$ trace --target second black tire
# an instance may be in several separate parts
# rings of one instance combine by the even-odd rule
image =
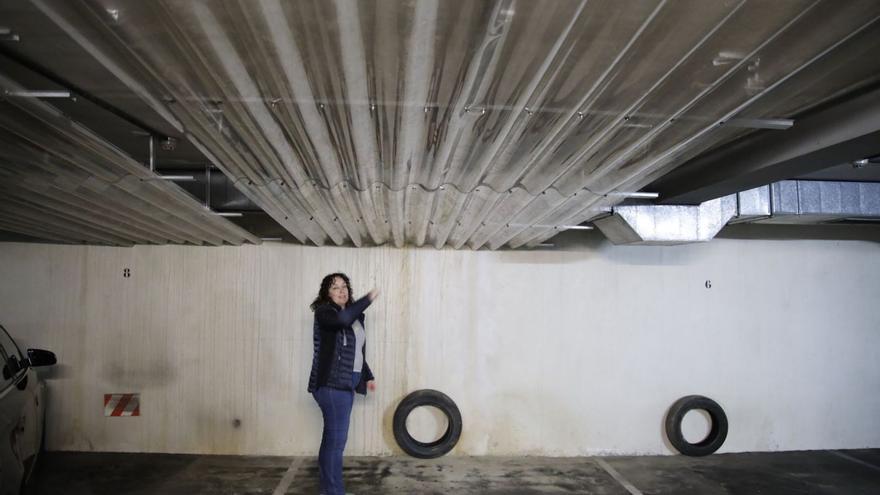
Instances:
[[[671,444],[682,454],[689,456],[704,456],[716,452],[726,439],[728,431],[728,422],[724,411],[719,404],[710,398],[698,395],[690,395],[678,399],[670,408],[665,419],[665,432]],[[684,416],[691,410],[705,410],[711,418],[711,425],[709,433],[701,442],[691,443],[684,438],[681,427]]]
[[[460,412],[454,401],[441,392],[435,390],[423,389],[411,393],[402,400],[395,411],[393,422],[393,431],[395,439],[402,450],[413,457],[425,459],[435,458],[445,455],[458,443],[462,430],[462,420]],[[439,439],[432,442],[421,442],[412,437],[408,431],[406,425],[407,418],[414,408],[428,406],[434,407],[442,411],[447,418],[447,428],[445,432]]]

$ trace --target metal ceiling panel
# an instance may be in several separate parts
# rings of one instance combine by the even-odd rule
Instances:
[[[175,185],[169,183],[87,129],[71,121],[53,107],[35,98],[12,96],[25,90],[0,74],[0,86],[6,96],[0,103],[0,212],[0,228],[33,236],[63,242],[119,245],[181,243],[221,245],[225,244],[260,243],[259,239],[221,217],[216,216]]]
[[[466,195],[467,199],[465,202],[447,241],[454,249],[460,249],[483,225],[483,220],[493,210],[495,205],[506,196],[507,192],[497,192],[485,186],[476,188]]]
[[[524,189],[518,187],[501,194],[501,196],[489,213],[483,220],[479,229],[470,237],[469,241],[471,249],[477,249],[481,247],[493,236],[504,230],[507,224],[528,204],[535,198]]]
[[[445,245],[452,231],[456,227],[460,212],[469,198],[469,194],[461,192],[452,187],[440,186],[435,196],[435,203],[432,218],[429,222],[427,241],[436,248],[439,249]]]
[[[587,191],[581,191],[568,198],[554,209],[548,212],[536,222],[539,226],[527,229],[513,237],[508,244],[515,249],[524,245],[533,246],[541,243],[557,234],[567,226],[578,225],[584,222],[605,214],[610,210],[610,206],[619,202],[620,198],[603,196]]]
[[[551,188],[544,191],[538,196],[533,198],[529,196],[530,202],[526,205],[507,222],[502,229],[492,235],[488,240],[488,247],[493,250],[497,249],[507,243],[513,238],[535,224],[537,219],[539,222],[548,212],[553,211],[567,199],[554,189]]]
[[[734,119],[792,118],[817,103],[877,81],[876,56],[880,3],[872,0],[640,1],[503,0],[480,2],[459,0],[375,1],[92,0],[31,0],[54,24],[145,102],[177,127],[249,197],[302,242],[365,245],[388,243],[497,249],[537,244],[566,226],[581,224],[623,198],[613,193],[637,190],[691,157],[752,131],[729,126]]]
[[[765,118],[804,111],[827,99],[880,80],[880,58],[866,55],[868,51],[880,49],[880,4],[830,3],[815,2],[785,25],[749,57],[752,61],[739,76],[726,79],[710,96],[697,103],[685,114],[676,119],[676,124],[657,136],[644,151],[644,157],[622,166],[614,177],[601,177],[585,186],[595,190],[619,188],[640,189],[698,154],[744,135],[747,131],[726,126],[732,118]],[[805,32],[822,32],[819,36],[803,36]],[[721,115],[713,121],[706,118],[712,115]],[[724,58],[713,62],[725,65]]]

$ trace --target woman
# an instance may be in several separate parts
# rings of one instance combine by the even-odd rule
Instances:
[[[352,291],[348,277],[341,273],[334,273],[323,277],[317,298],[312,302],[311,307],[315,314],[313,330],[314,352],[308,387],[321,409],[324,423],[322,439],[319,455],[319,470],[321,493],[325,495],[343,495],[342,460],[349,427],[350,416],[355,391],[366,396],[366,389],[375,390],[374,378],[365,359],[364,311],[378,296],[378,291],[374,289],[357,301],[352,302]]]

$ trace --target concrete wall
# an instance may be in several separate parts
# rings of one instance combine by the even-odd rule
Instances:
[[[870,242],[716,240],[708,244],[672,247],[616,247],[594,240],[589,245],[569,245],[553,251],[472,252],[382,248],[317,248],[272,243],[241,248],[157,247],[109,248],[0,243],[0,320],[23,345],[56,351],[61,364],[49,373],[48,448],[64,450],[260,454],[315,454],[320,440],[320,412],[305,390],[312,352],[310,303],[324,274],[340,269],[350,273],[357,294],[375,285],[383,290],[381,299],[368,310],[368,358],[378,378],[378,393],[356,400],[348,455],[399,453],[390,430],[395,404],[408,392],[422,388],[441,389],[458,403],[466,425],[455,454],[552,455],[670,453],[662,433],[662,419],[671,402],[686,394],[705,394],[725,407],[731,426],[723,451],[880,447],[880,249]],[[103,393],[140,392],[141,418],[104,418]],[[420,412],[419,434],[431,434],[433,417]],[[705,428],[688,418],[688,429]]]

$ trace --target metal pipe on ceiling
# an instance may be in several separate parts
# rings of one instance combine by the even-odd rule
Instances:
[[[107,102],[101,99],[73,83],[69,80],[58,75],[46,68],[0,45],[0,55],[12,61],[22,67],[42,77],[63,88],[67,88],[68,92],[91,103],[136,127],[152,135],[162,135],[162,133],[139,119],[126,113]]]

